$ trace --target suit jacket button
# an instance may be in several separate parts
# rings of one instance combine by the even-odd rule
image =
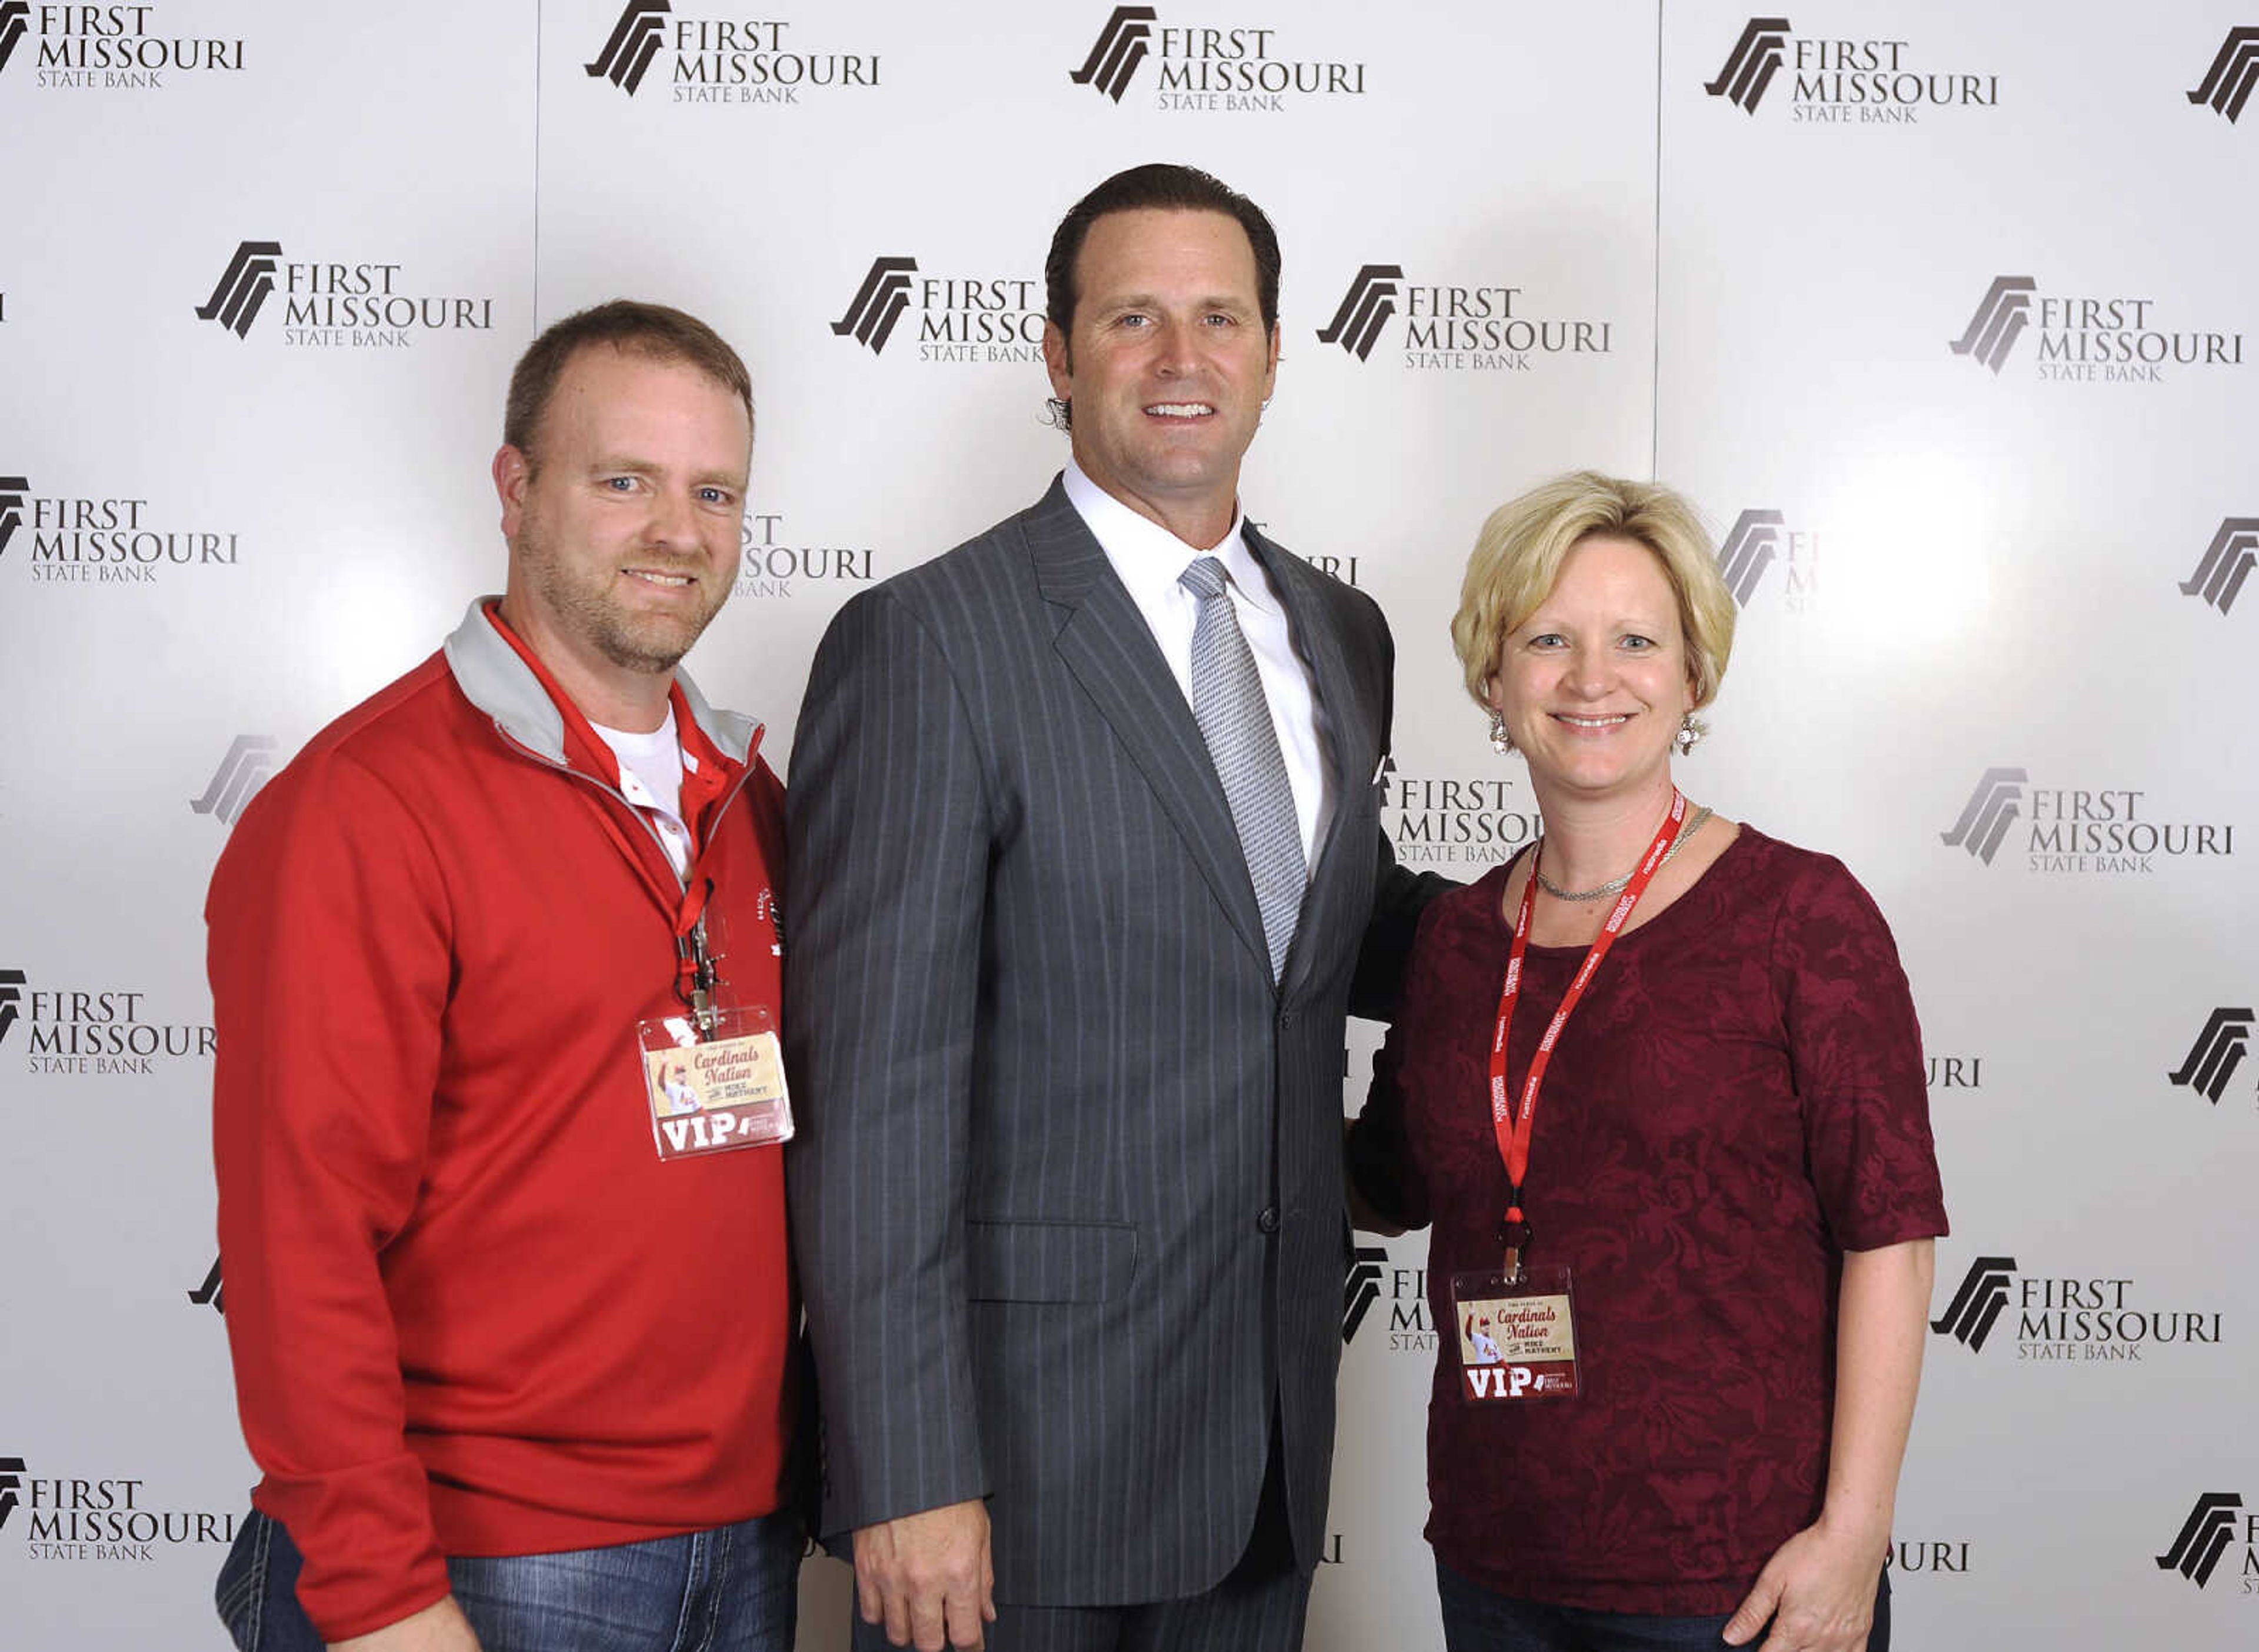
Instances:
[[[1275,1234],[1279,1227],[1279,1214],[1276,1207],[1267,1207],[1261,1211],[1257,1220],[1258,1229],[1265,1235]]]

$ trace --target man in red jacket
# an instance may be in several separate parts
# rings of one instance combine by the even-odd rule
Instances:
[[[494,474],[510,554],[505,594],[476,602],[439,652],[318,734],[246,812],[215,874],[206,911],[217,1027],[214,1132],[230,1332],[243,1431],[265,1477],[219,1583],[219,1609],[241,1648],[399,1652],[690,1647],[787,1651],[801,1539],[781,1486],[795,1409],[780,1139],[791,1129],[777,1056],[781,794],[751,722],[709,708],[675,666],[720,608],[736,579],[753,424],[746,368],[710,328],[678,310],[614,302],[552,326],[517,366]]]

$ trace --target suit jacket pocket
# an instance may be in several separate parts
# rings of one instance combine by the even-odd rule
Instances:
[[[1129,1223],[1045,1221],[973,1221],[966,1225],[967,1292],[972,1300],[1027,1302],[1102,1302],[1125,1292],[1136,1269],[1137,1228]]]

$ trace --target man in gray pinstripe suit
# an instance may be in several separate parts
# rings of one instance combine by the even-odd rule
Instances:
[[[1254,203],[1191,168],[1145,166],[1108,180],[1067,215],[1047,261],[1046,360],[1073,459],[1039,502],[967,544],[849,602],[820,645],[797,732],[791,777],[787,1024],[803,1122],[787,1165],[794,1228],[826,1420],[825,1532],[852,1535],[862,1619],[855,1644],[1061,1648],[1295,1648],[1325,1524],[1345,1248],[1339,1096],[1346,1011],[1386,1014],[1419,907],[1438,885],[1398,870],[1379,828],[1373,780],[1387,746],[1393,645],[1376,605],[1269,543],[1237,510],[1238,471],[1277,368],[1277,239]]]

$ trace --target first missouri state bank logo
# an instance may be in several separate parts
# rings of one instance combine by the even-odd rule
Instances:
[[[1923,113],[1941,109],[1980,109],[1998,106],[2000,93],[1997,74],[1935,70],[1911,40],[1797,36],[1785,16],[1749,18],[1715,76],[1702,89],[1754,117],[1785,70],[1787,75],[1792,122],[1802,125],[1906,125],[1918,124]]]
[[[1760,509],[1742,510],[1718,553],[1720,572],[1737,606],[1745,609],[1765,572],[1780,551],[1785,516],[1777,509]]]
[[[1933,1334],[1949,1338],[1974,1355],[1982,1354],[2011,1308],[2016,1363],[2078,1364],[2154,1363],[2155,1357],[2213,1357],[2223,1345],[2223,1313],[2177,1300],[2163,1307],[2133,1278],[2047,1272],[2020,1269],[2015,1256],[1992,1255],[1974,1258],[1942,1315],[1929,1323]]]
[[[2250,1007],[2223,1007],[2213,1008],[2178,1069],[2166,1075],[2174,1086],[2193,1089],[2216,1107],[2246,1055],[2251,1027],[2257,1018]]]
[[[187,1292],[188,1299],[193,1306],[211,1307],[216,1314],[224,1316],[224,1296],[222,1258],[216,1254],[215,1259],[203,1279],[196,1288]]]
[[[2259,26],[2240,26],[2232,28],[2199,85],[2184,95],[2191,104],[2207,105],[2233,124],[2238,120],[2259,81]]]
[[[780,510],[748,510],[745,514],[741,532],[739,573],[732,591],[741,599],[790,598],[795,595],[795,580],[820,590],[837,583],[869,584],[874,578],[875,551],[872,546],[840,545],[784,532],[780,526],[787,518]]]
[[[1997,765],[1985,769],[1950,828],[1938,835],[1942,843],[1990,867],[2002,847],[2013,842],[2025,850],[2030,872],[2060,873],[2152,873],[2161,860],[2169,864],[2225,859],[2234,855],[2234,822],[2161,819],[2147,789],[2121,787],[2038,787],[2022,766]]]
[[[1820,605],[1820,567],[1823,533],[1816,528],[1792,526],[1785,512],[1771,507],[1742,509],[1720,546],[1716,557],[1721,575],[1738,608],[1747,610],[1766,584],[1769,573],[1778,563],[1783,571],[1773,582],[1780,606],[1792,615],[1814,612]]]
[[[236,736],[203,794],[189,803],[193,812],[214,817],[231,828],[273,772],[277,741],[268,736]]]
[[[278,240],[239,241],[204,302],[193,309],[196,317],[246,340],[278,292],[281,295],[281,343],[291,347],[378,349],[409,347],[428,338],[494,330],[494,298],[433,293],[420,288],[399,261],[329,259],[289,260]]]
[[[26,475],[0,475],[0,559],[7,557],[11,543],[22,542],[11,566],[25,566],[32,582],[44,584],[110,584],[158,583],[175,570],[235,566],[239,558],[239,536],[229,530],[182,530],[150,498],[125,496],[122,492],[35,493]]]
[[[0,555],[4,555],[10,543],[23,523],[22,510],[30,488],[29,478],[23,476],[0,476]]]
[[[916,256],[889,253],[873,259],[842,317],[828,324],[833,336],[852,339],[875,355],[883,353],[906,317],[914,316],[917,360],[925,362],[1040,362],[1045,318],[1041,281],[1029,277],[923,274]]]
[[[1790,25],[1787,19],[1778,18],[1749,18],[1719,75],[1703,89],[1712,96],[1725,96],[1735,105],[1753,115],[1784,61]]]
[[[1168,26],[1152,5],[1116,5],[1111,10],[1080,66],[1068,73],[1068,81],[1119,105],[1150,56],[1157,61],[1153,108],[1187,112],[1285,112],[1293,97],[1364,96],[1366,63],[1327,57],[1297,57],[1280,42],[1278,26],[1236,22],[1220,26]]]
[[[274,288],[274,279],[282,251],[278,242],[246,240],[239,243],[206,302],[194,311],[198,318],[213,322],[245,338]]]
[[[1400,313],[1402,319],[1400,366],[1415,370],[1528,371],[1564,358],[1611,354],[1614,347],[1613,320],[1590,316],[1563,315],[1559,299],[1547,303],[1520,284],[1413,281],[1400,263],[1368,262],[1358,267],[1329,324],[1315,331],[1319,343],[1336,345],[1359,363],[1369,363]]]
[[[1517,797],[1517,781],[1499,773],[1404,774],[1391,756],[1384,760],[1375,792],[1383,825],[1399,859],[1408,863],[1496,865],[1538,836],[1542,822],[1533,802]]]
[[[107,1562],[157,1560],[160,1553],[183,1545],[226,1546],[234,1541],[237,1516],[230,1512],[153,1506],[146,1477],[32,1476],[23,1456],[0,1456],[0,1529],[5,1529],[20,1506],[25,1516],[19,1522],[27,1556],[36,1560]]]
[[[1379,1300],[1385,1270],[1389,1260],[1384,1246],[1357,1246],[1345,1282],[1342,1331],[1344,1345],[1351,1342],[1372,1306]]]
[[[1404,278],[1402,267],[1393,264],[1367,264],[1359,268],[1332,321],[1316,334],[1320,342],[1336,344],[1362,362],[1368,360],[1383,328],[1397,311],[1396,298]]]
[[[1376,1243],[1355,1247],[1344,1281],[1342,1332],[1344,1346],[1357,1340],[1361,1329],[1386,1321],[1386,1343],[1388,1351],[1399,1353],[1432,1353],[1436,1344],[1426,1300],[1426,1269],[1394,1266],[1385,1246]]]
[[[631,96],[638,90],[652,61],[665,41],[665,19],[672,10],[667,0],[630,0],[596,60],[583,66],[588,76],[605,78]]]
[[[0,5],[0,73],[4,73],[18,45],[25,35],[30,8],[25,0],[6,0],[6,4]],[[0,1506],[0,1521],[4,1521],[4,1506]]]
[[[165,1057],[210,1058],[216,1051],[216,1031],[210,1023],[167,1023],[150,1019],[147,992],[115,987],[59,988],[29,986],[30,973],[23,968],[0,969],[0,1048],[8,1045],[20,1011],[27,1033],[24,1070],[35,1076],[153,1076]]]
[[[795,25],[779,18],[714,18],[674,12],[669,0],[628,0],[596,56],[581,66],[587,78],[608,82],[631,98],[638,96],[653,66],[663,61],[669,101],[676,103],[799,105],[803,90],[878,87],[881,60],[876,53],[809,51],[786,38]]]
[[[2036,283],[2030,276],[1996,276],[1961,338],[1951,344],[1954,353],[1972,358],[1997,375],[2028,322]]]
[[[2064,296],[2045,291],[2030,274],[1994,276],[1959,337],[1949,342],[1951,352],[2000,376],[2027,330],[2037,338],[2032,367],[2042,381],[2091,383],[2157,383],[2177,368],[2240,368],[2244,360],[2244,335],[2226,328],[2177,325],[2167,305],[2153,296],[2107,290]]]
[[[874,260],[844,317],[830,324],[835,336],[851,336],[875,354],[883,352],[899,320],[910,305],[911,277],[918,268],[914,257],[881,255]]]
[[[1943,1315],[1930,1324],[1934,1332],[1949,1335],[1973,1351],[1981,1351],[1994,1326],[2009,1300],[2009,1285],[2017,1265],[2013,1257],[1980,1257],[1972,1264]]]
[[[9,1034],[19,1017],[22,993],[27,977],[22,969],[0,969],[0,1046],[5,1046]]]
[[[2179,590],[2226,615],[2230,611],[2255,562],[2259,564],[2259,517],[2224,517],[2190,580],[2178,583]],[[0,548],[5,548],[4,521],[0,521]],[[0,495],[0,508],[4,508],[4,495]]]
[[[246,40],[160,25],[160,7],[151,4],[28,4],[26,0],[0,2],[0,77],[19,56],[25,61],[33,84],[41,89],[73,90],[136,89],[162,90],[169,75],[210,71],[241,72],[245,68]]]
[[[1820,603],[1820,566],[1823,533],[1815,528],[1792,526],[1785,512],[1770,507],[1742,509],[1719,549],[1717,558],[1721,575],[1738,607],[1747,610],[1766,584],[1769,573],[1778,563],[1783,571],[1775,584],[1780,606],[1792,615],[1814,612]]]
[[[2259,1579],[2259,1515],[2237,1513],[2245,1507],[2239,1493],[2217,1492],[2200,1494],[2166,1553],[2154,1556],[2158,1570],[2176,1572],[2201,1590],[2208,1584],[2227,1548],[2241,1535],[2245,1549],[2242,1570],[2246,1594],[2254,1592],[2255,1579]]]
[[[1070,74],[1072,82],[1092,87],[1117,104],[1148,53],[1157,12],[1153,6],[1116,6],[1106,22],[1082,67]]]
[[[1955,824],[1941,837],[1945,845],[1963,847],[1969,854],[1990,866],[2011,825],[2021,812],[2020,802],[2028,776],[2023,768],[2000,767],[1986,768]]]

